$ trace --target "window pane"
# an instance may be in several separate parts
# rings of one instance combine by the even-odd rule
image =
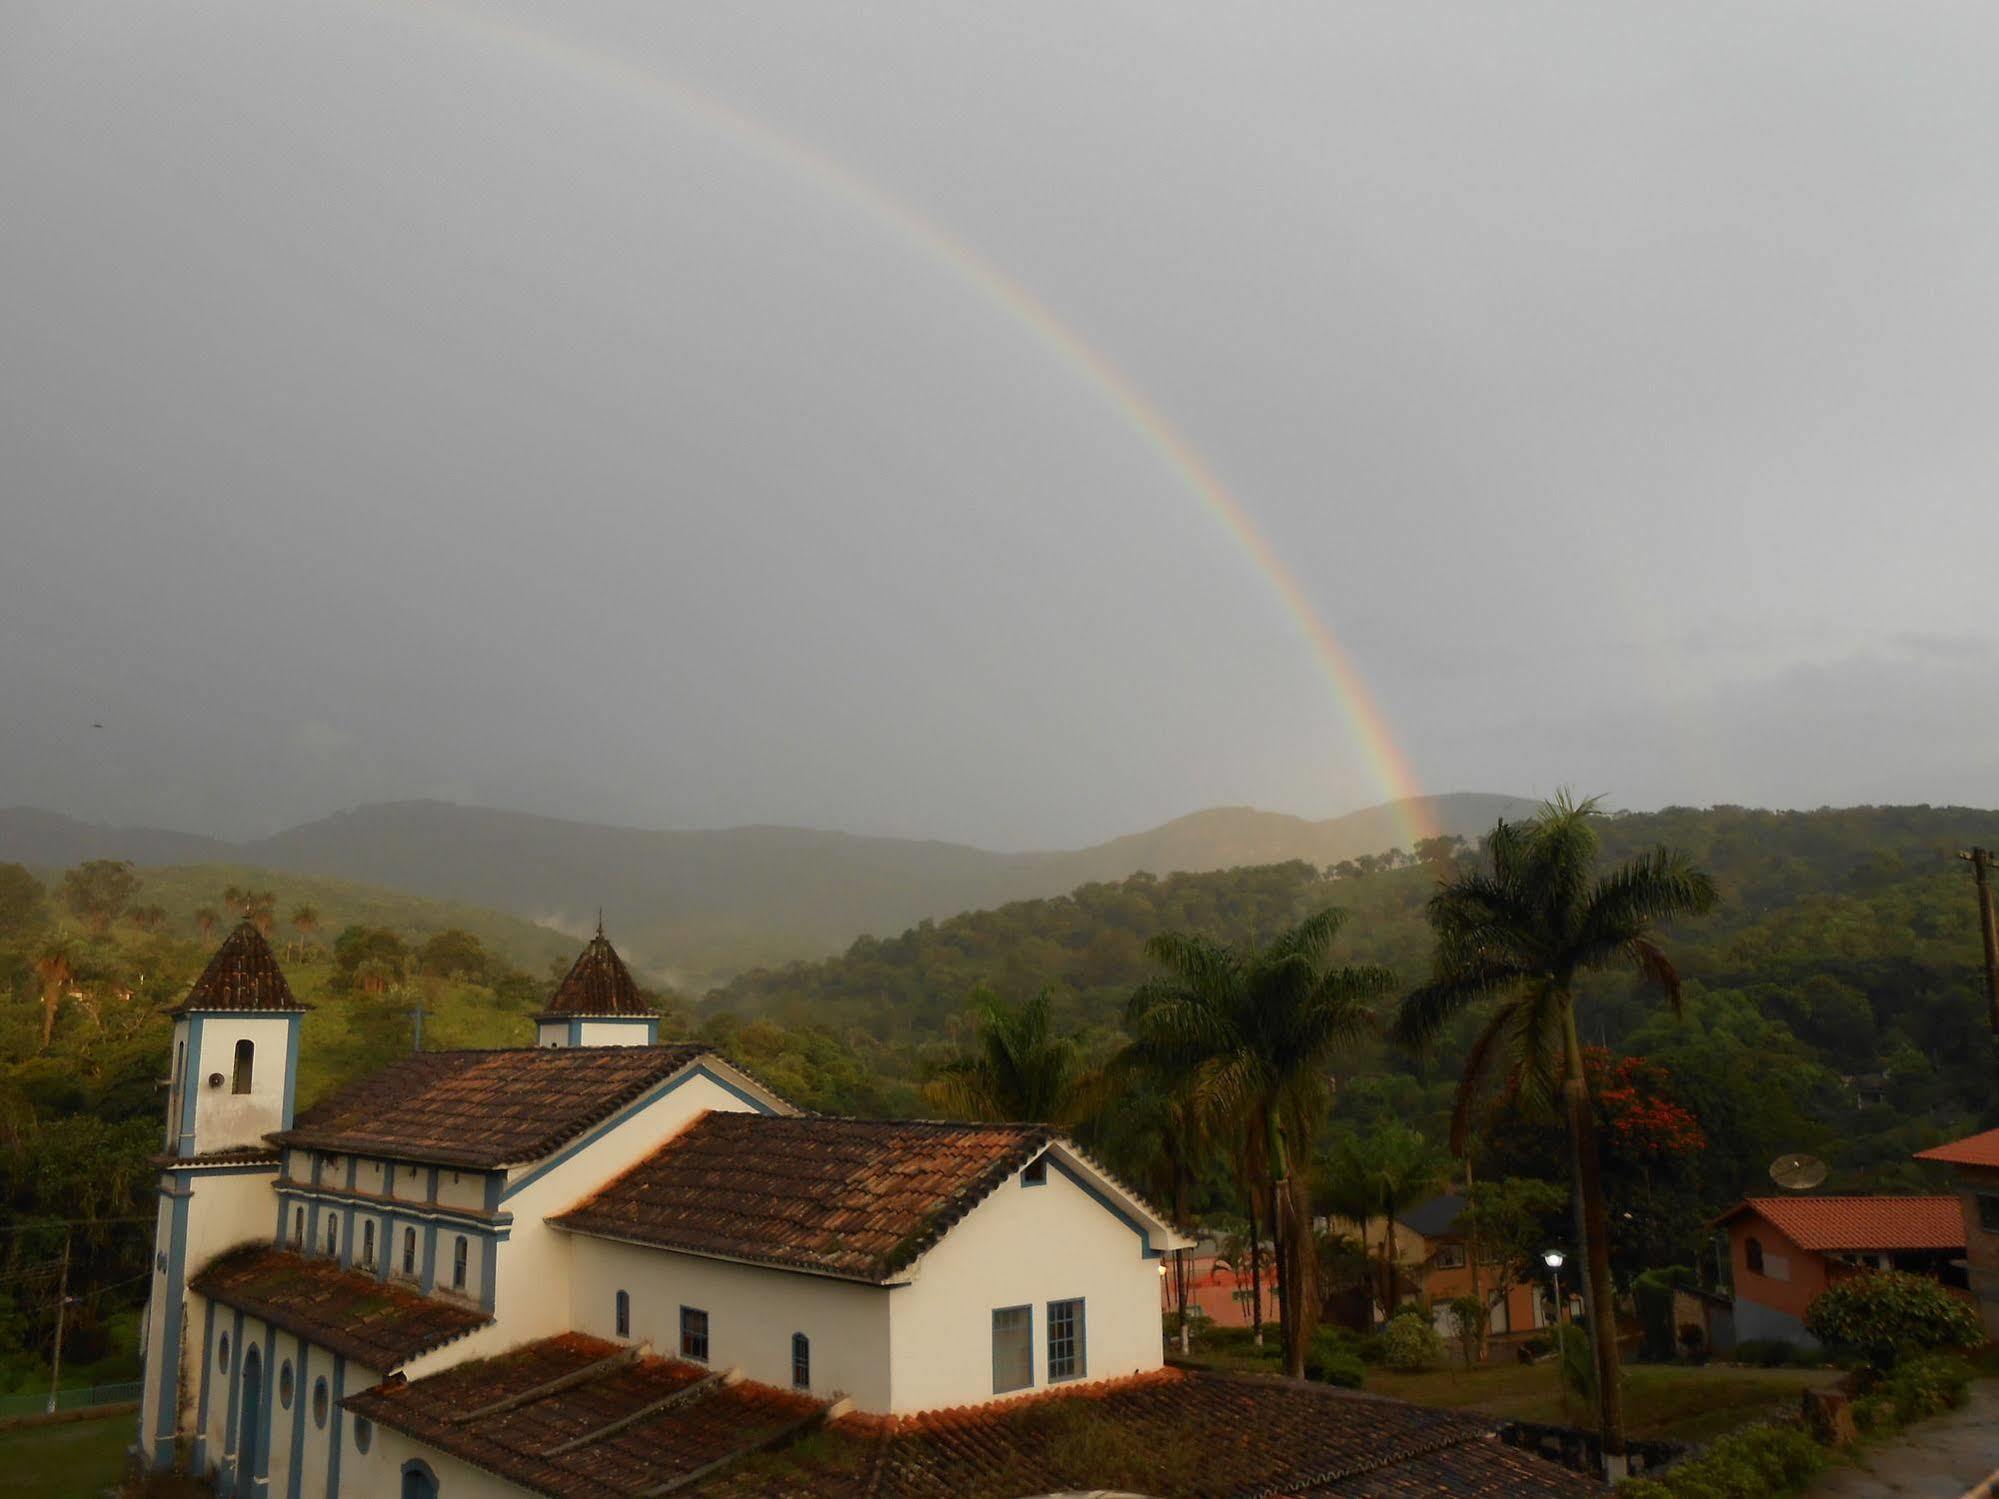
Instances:
[[[1084,1334],[1084,1302],[1080,1299],[1049,1302],[1047,1328],[1048,1345],[1047,1376],[1050,1382],[1079,1378],[1085,1373]]]
[[[1981,1229],[1987,1232],[1999,1233],[1999,1195],[1980,1194],[1977,1199]]]
[[[708,1314],[703,1310],[682,1306],[681,1311],[681,1356],[705,1363],[709,1357],[709,1325]]]
[[[792,1341],[792,1375],[794,1387],[807,1390],[810,1386],[810,1347],[809,1340],[804,1334],[794,1334]]]
[[[992,1317],[994,1394],[1031,1387],[1033,1381],[1031,1329],[1031,1307],[1022,1306],[994,1310]]]

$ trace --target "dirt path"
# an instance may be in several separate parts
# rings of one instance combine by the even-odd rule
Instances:
[[[1921,1423],[1897,1439],[1863,1452],[1853,1466],[1837,1468],[1806,1492],[1804,1499],[1956,1499],[1999,1469],[1999,1380],[1975,1380],[1964,1408]]]

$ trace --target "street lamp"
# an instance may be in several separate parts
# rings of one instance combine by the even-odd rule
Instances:
[[[1562,1364],[1562,1345],[1560,1334],[1564,1308],[1559,1271],[1567,1258],[1561,1250],[1552,1248],[1543,1252],[1542,1259],[1553,1275],[1555,1303],[1555,1340],[1557,1351],[1557,1381],[1560,1388],[1564,1424],[1568,1425],[1570,1418],[1567,1380]]]
[[[1545,1250],[1542,1256],[1544,1262],[1553,1273],[1557,1323],[1561,1323],[1563,1306],[1560,1284],[1560,1270],[1566,1258],[1563,1252],[1557,1249]]]

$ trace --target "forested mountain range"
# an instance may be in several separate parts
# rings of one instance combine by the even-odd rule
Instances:
[[[126,858],[142,866],[224,863],[287,874],[331,876],[494,909],[528,920],[576,929],[601,910],[635,967],[683,987],[703,987],[753,965],[836,953],[858,934],[895,932],[913,923],[1145,871],[1204,870],[1298,859],[1326,865],[1406,844],[1412,816],[1446,834],[1472,835],[1529,805],[1514,797],[1464,794],[1421,799],[1421,805],[1388,804],[1320,822],[1242,807],[1210,809],[1128,837],[1068,852],[997,853],[965,845],[779,827],[658,831],[606,826],[433,801],[366,806],[241,845],[150,829],[107,829],[31,809],[0,809],[0,858],[51,873],[90,858]]]

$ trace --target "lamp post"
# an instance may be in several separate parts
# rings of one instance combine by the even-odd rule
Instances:
[[[1555,1299],[1555,1337],[1557,1382],[1560,1390],[1564,1426],[1570,1424],[1569,1400],[1563,1356],[1563,1345],[1560,1333],[1565,1308],[1561,1292],[1560,1271],[1566,1257],[1562,1251],[1550,1248],[1542,1253],[1543,1261],[1552,1273]]]

